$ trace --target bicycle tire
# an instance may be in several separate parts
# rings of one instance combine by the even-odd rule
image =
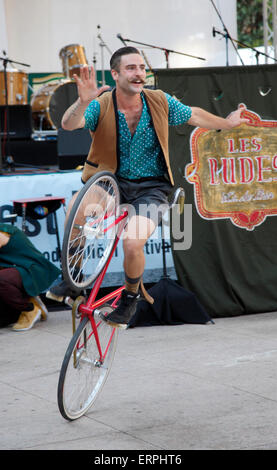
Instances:
[[[103,269],[114,245],[118,228],[118,225],[112,225],[119,212],[120,200],[120,194],[117,182],[115,176],[109,172],[100,172],[90,178],[80,191],[71,209],[65,228],[61,256],[61,260],[63,277],[67,284],[74,290],[85,289],[92,285]],[[108,201],[107,206],[105,201]]]
[[[92,329],[90,319],[86,317],[81,321],[67,348],[62,364],[60,372],[57,393],[59,411],[64,418],[70,421],[76,420],[86,413],[91,408],[105,383],[111,368],[115,353],[118,336],[118,330],[109,326],[96,315],[97,327],[101,347],[103,352],[108,348],[104,361],[100,363],[98,350]],[[98,309],[99,312],[105,310],[106,314],[114,309],[109,305],[104,305]]]

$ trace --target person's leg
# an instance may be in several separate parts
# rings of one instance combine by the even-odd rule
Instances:
[[[154,179],[150,181],[141,180],[133,182],[119,177],[119,184],[122,203],[132,207],[134,211],[131,216],[123,235],[124,265],[125,279],[125,288],[122,293],[119,305],[115,310],[106,316],[102,315],[102,319],[111,325],[126,329],[136,309],[137,300],[144,299],[153,304],[153,300],[146,291],[142,282],[142,277],[144,270],[145,263],[144,248],[145,244],[159,223],[164,212],[168,207],[168,202],[167,197],[171,189],[171,185],[166,180]]]
[[[127,180],[123,178],[119,178],[119,184],[122,202],[127,204],[130,218],[123,236],[124,264],[124,268],[126,281],[125,286],[127,290],[137,291],[144,269],[145,264],[144,249],[145,244],[161,220],[164,213],[168,208],[168,196],[172,189],[170,183],[164,179],[160,179],[132,181]]]
[[[136,306],[138,301],[144,298],[144,292],[140,289],[145,263],[144,246],[148,239],[152,234],[156,226],[154,222],[149,218],[142,216],[133,216],[128,223],[124,235],[123,241],[124,261],[123,265],[125,274],[125,288],[122,293],[119,305],[115,310],[106,316],[102,315],[101,318],[112,326],[119,327],[125,329],[130,321],[136,310]]]
[[[133,216],[129,222],[124,233],[123,238],[124,264],[123,262],[125,277],[125,286],[126,290],[136,293],[138,292],[140,282],[144,271],[145,263],[144,246],[150,236],[151,236],[155,229],[155,223],[150,219],[143,216]]]

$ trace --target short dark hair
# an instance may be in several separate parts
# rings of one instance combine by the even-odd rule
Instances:
[[[114,52],[110,60],[110,66],[111,70],[113,69],[119,72],[120,62],[121,62],[121,58],[123,55],[134,54],[140,54],[139,50],[137,48],[130,46],[125,46],[127,47],[123,47]]]

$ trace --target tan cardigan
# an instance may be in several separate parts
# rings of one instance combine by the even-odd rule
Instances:
[[[86,162],[85,163],[82,175],[82,181],[86,182],[91,176],[100,171],[108,171],[115,173],[117,169],[119,156],[118,147],[118,137],[116,113],[117,112],[115,96],[115,90],[112,92],[106,92],[98,98],[100,105],[100,115],[96,131],[92,133],[93,139]],[[153,122],[154,128],[162,150],[171,184],[174,185],[172,173],[170,166],[168,144],[168,104],[164,93],[160,90],[144,89],[144,93],[150,112]]]

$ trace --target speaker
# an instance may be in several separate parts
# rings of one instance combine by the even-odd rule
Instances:
[[[59,168],[62,169],[72,169],[79,165],[83,165],[86,158],[88,154],[90,147],[92,141],[90,133],[88,129],[77,129],[72,131],[68,131],[60,128],[58,130],[58,136],[57,149]]]
[[[5,138],[7,137],[7,133],[8,131],[7,127],[9,123],[9,139],[24,139],[22,138],[30,139],[32,132],[32,113],[30,105],[10,105],[6,106],[2,105],[0,107],[0,121],[1,125],[0,130],[0,135]]]

